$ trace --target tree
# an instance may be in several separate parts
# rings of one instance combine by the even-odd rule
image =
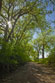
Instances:
[[[37,53],[38,54],[34,56],[38,57],[36,58],[39,59],[40,51],[41,47],[39,38],[35,39],[33,42],[33,46],[35,49]]]
[[[44,5],[41,1],[37,0],[33,1],[35,0],[30,1],[32,0],[28,1],[30,0],[2,0],[2,8],[0,14],[0,37],[1,35],[0,40],[1,40],[0,43],[1,47],[0,51],[1,63],[2,63],[6,64],[4,65],[5,68],[5,65],[6,65],[9,70],[9,65],[12,64],[18,64],[22,62],[22,63],[28,61],[29,59],[29,57],[32,53],[32,55],[36,52],[34,51],[33,50],[32,45],[29,44],[29,43],[32,38],[32,34],[33,36],[32,29],[33,31],[35,27],[42,27],[45,25],[43,24],[42,26],[42,24],[45,20],[46,9],[45,8],[45,2]],[[31,50],[29,49],[32,48]]]
[[[34,44],[37,49],[38,53],[39,54],[42,49],[42,58],[44,58],[45,49],[49,48],[48,42],[49,43],[50,43],[50,39],[49,39],[51,31],[51,29],[47,29],[49,30],[45,30],[41,31],[42,32],[38,35],[37,39],[36,39]]]
[[[30,15],[32,19],[32,24],[34,19],[33,20],[32,16],[37,20],[39,20],[40,17],[40,21],[41,21],[43,16],[42,13],[43,15],[43,10],[45,9],[41,8],[38,8],[38,5],[39,7],[41,3],[42,2],[38,3],[40,1],[35,1],[37,0],[30,2],[32,1],[28,1],[20,0],[22,1],[16,0],[18,1],[14,0],[10,1],[12,0],[9,0],[3,1],[5,0],[3,0],[2,10],[0,16],[1,19],[0,24],[1,29],[4,33],[4,39],[5,41],[9,41],[12,37],[12,36],[14,33],[14,31],[15,27],[20,27],[18,22],[20,21],[18,20],[24,19],[23,16],[26,17],[24,16]],[[37,18],[38,16],[39,18]],[[20,17],[21,17],[21,18],[20,19]],[[38,24],[39,24],[39,23],[38,22]],[[17,28],[17,29],[18,29],[19,28]]]

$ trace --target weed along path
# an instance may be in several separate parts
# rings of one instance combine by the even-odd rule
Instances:
[[[5,78],[7,79],[3,79],[1,83],[55,83],[55,71],[50,68],[47,67],[41,64],[39,64],[32,62],[30,62],[28,63],[23,66],[19,68],[9,76],[7,77]]]

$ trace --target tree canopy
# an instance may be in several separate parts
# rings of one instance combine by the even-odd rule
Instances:
[[[41,54],[43,59],[44,58],[45,52],[49,52],[49,57],[52,52],[54,56],[54,54],[52,50],[55,50],[55,46],[54,41],[55,43],[55,37],[54,30],[50,23],[50,21],[49,23],[46,19],[46,15],[48,15],[52,14],[53,11],[47,10],[47,6],[49,6],[49,4],[44,0],[0,0],[0,5],[1,3],[0,8],[0,61],[1,65],[2,63],[5,69],[5,64],[7,67],[9,71],[9,65],[12,64],[22,64],[26,62],[31,61],[34,59],[37,60],[35,59],[39,59],[39,55]],[[38,34],[38,36],[36,36],[36,39],[33,38],[33,36],[35,33],[35,31],[37,35]],[[54,5],[52,1],[53,0],[50,0],[51,4],[53,4]],[[37,34],[37,30],[38,28],[38,32]]]

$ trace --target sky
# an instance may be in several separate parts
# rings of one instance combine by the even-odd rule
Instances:
[[[53,11],[54,6],[53,5],[49,3],[47,7],[48,12],[50,10],[54,12],[48,15],[46,15],[46,20],[52,24],[50,25],[54,27],[54,24],[51,22],[55,20],[55,11]]]

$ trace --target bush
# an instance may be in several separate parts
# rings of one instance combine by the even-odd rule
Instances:
[[[35,62],[43,64],[48,64],[48,58],[43,58],[45,59],[40,59]]]
[[[55,66],[55,48],[53,48],[50,53],[48,59],[48,64],[51,65]]]

